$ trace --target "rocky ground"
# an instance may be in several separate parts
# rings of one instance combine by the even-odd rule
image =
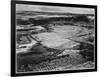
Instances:
[[[83,15],[83,16],[76,14],[78,15],[60,15],[62,14],[54,15],[50,14],[50,15],[42,13],[41,17],[40,18],[37,12],[36,15],[33,15],[21,13],[22,14],[16,14],[17,21],[16,30],[16,48],[17,68],[17,72],[32,72],[57,71],[72,70],[87,69],[91,69],[95,68],[94,53],[94,45],[95,41],[94,40],[95,36],[94,29],[94,19],[89,19],[87,15]],[[93,18],[95,17],[91,16],[89,17],[93,17]],[[35,12],[31,13],[34,14],[34,13]]]
[[[46,32],[40,33],[33,35],[35,34],[31,34],[29,37],[29,39],[31,35],[31,41],[32,39],[31,43],[27,44],[25,44],[23,45],[27,47],[25,49],[21,48],[17,48],[17,53],[21,52],[25,53],[26,52],[31,52],[28,50],[38,42],[32,38],[35,38],[41,41],[41,44],[46,47],[61,50],[59,51],[63,51],[60,54],[56,55],[57,56],[53,58],[48,60],[48,59],[39,63],[34,65],[34,60],[32,65],[32,62],[28,64],[28,65],[26,68],[24,64],[20,66],[22,67],[17,71],[22,72],[31,71],[35,72],[39,71],[37,72],[44,71],[49,71],[66,70],[70,70],[75,69],[75,70],[84,68],[82,69],[94,68],[94,63],[92,61],[88,61],[85,59],[79,54],[80,50],[76,48],[76,49],[73,47],[78,46],[79,46],[81,42],[90,43],[90,44],[92,43],[86,40],[91,36],[89,35],[93,34],[93,29],[89,29],[84,27],[75,26],[67,25],[59,26],[60,25],[56,26],[52,26],[52,31],[50,32]],[[48,53],[43,53],[46,54]],[[37,59],[39,59],[38,57]]]

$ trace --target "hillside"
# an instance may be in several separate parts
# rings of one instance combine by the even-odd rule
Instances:
[[[32,72],[41,71],[49,70],[47,71],[54,70],[52,71],[61,70],[71,70],[76,68],[77,67],[79,69],[83,67],[84,69],[88,68],[87,66],[88,64],[89,68],[94,68],[94,40],[95,36],[94,29],[95,26],[93,21],[95,20],[87,17],[89,16],[86,15],[74,14],[67,13],[69,14],[65,14],[59,13],[61,14],[56,13],[32,12],[31,11],[29,12],[25,11],[25,12],[16,13],[20,15],[15,15],[18,16],[16,28],[16,36],[17,42],[16,46],[17,62],[17,71],[19,72],[34,71]],[[39,18],[38,17],[39,14],[42,14],[43,16]],[[65,18],[64,15],[67,15]],[[45,14],[47,15],[49,16],[45,16]],[[55,16],[55,17],[52,16],[56,15]],[[88,15],[91,16],[93,15]],[[86,68],[85,66],[86,64]],[[49,17],[50,16],[52,17]],[[81,19],[78,19],[79,18]]]

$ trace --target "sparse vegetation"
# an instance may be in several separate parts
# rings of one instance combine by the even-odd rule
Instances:
[[[67,16],[65,17],[47,17],[49,18],[38,17],[38,19],[33,17],[26,19],[28,20],[21,19],[17,19],[17,28],[18,26],[17,33],[17,43],[18,45],[25,44],[31,44],[29,43],[33,44],[29,46],[30,47],[24,46],[20,47],[19,50],[24,48],[28,48],[25,53],[23,50],[21,53],[17,53],[17,71],[20,72],[33,71],[38,71],[43,70],[41,71],[56,69],[57,71],[57,68],[69,69],[75,66],[81,65],[85,63],[86,62],[90,61],[90,63],[93,63],[94,59],[94,45],[93,45],[86,43],[87,42],[93,43],[94,41],[94,36],[92,36],[88,33],[95,28],[93,23],[91,23],[89,18],[88,19],[87,15],[76,15],[72,14],[71,17],[68,13],[69,17],[65,14],[63,14]],[[77,50],[80,52],[71,53],[66,55],[58,56],[58,54],[62,54],[64,50],[70,50],[70,49]],[[34,14],[30,12],[28,13],[27,11],[27,14],[23,13],[17,13],[20,15],[25,14],[25,16],[28,16],[29,14],[33,15]],[[34,27],[39,26],[45,28],[41,30],[39,30]],[[72,40],[68,39],[72,37],[76,37],[76,39],[74,40]],[[26,28],[26,25],[30,25],[31,23],[31,26],[27,26]],[[37,43],[33,43],[34,40]],[[95,21],[93,20],[91,20],[91,21]],[[79,36],[76,35],[79,34]],[[23,36],[24,38],[24,39],[22,38]],[[73,41],[75,42],[73,44]],[[78,38],[78,43],[77,41]],[[90,25],[92,24],[92,26]],[[51,36],[52,34],[52,38]],[[55,42],[56,40],[56,44]],[[87,35],[84,35],[85,34]],[[62,40],[59,40],[60,39]],[[85,40],[85,43],[84,41]],[[69,46],[69,49],[68,48]]]
[[[89,21],[88,17],[83,15],[79,15],[73,18],[75,19],[72,21],[77,22],[84,22],[88,23]]]
[[[17,25],[29,25],[30,23],[28,20],[18,19],[17,20]]]

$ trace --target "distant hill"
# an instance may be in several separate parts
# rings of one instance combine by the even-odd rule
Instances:
[[[76,15],[83,15],[90,16],[94,16],[94,14],[83,14],[71,13],[64,13],[52,12],[44,12],[32,11],[17,11],[16,15],[17,14],[24,15],[73,15],[71,16]]]

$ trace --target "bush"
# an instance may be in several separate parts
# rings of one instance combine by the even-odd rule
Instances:
[[[94,45],[88,44],[83,45],[85,44],[81,44],[80,47],[81,51],[80,49],[79,55],[80,53],[84,59],[85,57],[85,59],[90,61],[94,61]]]
[[[33,24],[35,23],[35,22],[34,18],[29,18],[29,22]]]
[[[31,23],[27,20],[17,19],[17,25],[29,25]]]
[[[84,15],[79,15],[75,17],[74,18],[74,22],[84,22],[88,23],[89,21],[88,17]]]

